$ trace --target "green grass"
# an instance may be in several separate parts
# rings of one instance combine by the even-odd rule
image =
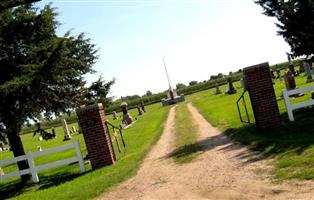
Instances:
[[[280,96],[280,91],[285,87],[283,83],[276,82],[275,89],[280,112],[285,125],[281,127],[266,133],[258,132],[254,126],[241,123],[239,119],[235,103],[243,91],[238,88],[238,93],[234,95],[213,95],[214,89],[204,91],[187,96],[187,101],[191,101],[205,118],[235,140],[247,145],[259,155],[261,159],[268,157],[275,157],[274,168],[274,177],[279,180],[292,179],[314,179],[314,115],[313,108],[304,108],[295,112],[296,122],[289,122],[287,116],[283,100]],[[25,199],[89,199],[97,196],[111,187],[135,174],[141,162],[153,144],[158,140],[163,129],[163,125],[170,107],[162,107],[159,103],[147,107],[147,113],[138,117],[138,121],[131,127],[124,132],[127,147],[126,154],[120,155],[116,165],[103,168],[92,172],[87,164],[88,172],[81,175],[78,164],[66,166],[44,171],[39,173],[40,183],[23,186],[19,184],[19,178],[0,182],[0,198]],[[185,104],[180,104],[177,109],[179,113],[176,117],[176,135],[180,134],[180,141],[176,147],[184,149],[174,157],[180,162],[187,162],[196,157],[200,150],[195,147],[195,131]],[[47,149],[69,143],[62,142],[63,136],[62,130],[60,126],[56,130],[59,138],[48,141],[41,141],[29,134],[21,135],[26,151],[37,151],[37,146]],[[34,160],[37,165],[74,156],[74,151],[68,151],[43,157]],[[81,134],[74,134],[72,139],[80,142],[84,156],[86,155],[86,148]],[[296,77],[298,87],[305,87],[305,76]],[[13,157],[11,152],[0,152],[0,160]],[[11,165],[4,168],[5,172],[14,171],[17,166]],[[310,92],[303,97],[292,100],[296,102],[310,98]],[[223,151],[231,150],[235,147],[231,142]],[[137,109],[129,111],[133,117],[137,117]],[[107,116],[111,122],[118,125],[120,120],[112,121],[112,116]],[[249,107],[250,118],[253,119],[252,111]],[[253,156],[248,162],[254,162]],[[248,105],[250,105],[248,97],[246,96]]]
[[[294,112],[295,122],[289,122],[286,111],[283,98],[279,96],[285,85],[277,80],[274,86],[281,115],[284,123],[282,127],[266,132],[258,132],[254,125],[244,124],[240,122],[236,106],[236,102],[244,90],[238,88],[237,94],[233,95],[212,95],[214,90],[209,90],[197,93],[187,97],[207,120],[219,128],[234,139],[248,146],[258,154],[260,158],[271,157],[275,158],[274,169],[274,177],[279,180],[292,179],[314,179],[314,116],[313,107],[309,107],[298,110]],[[296,78],[298,88],[313,84],[305,84],[306,79],[303,75]],[[292,99],[292,102],[298,102],[304,99],[310,99],[311,95],[309,91],[304,97]],[[249,107],[250,118],[254,119],[248,96],[246,95],[247,104]],[[225,150],[232,149],[234,146],[230,144]],[[247,162],[254,162],[253,158]]]
[[[168,113],[169,107],[162,107],[160,103],[146,107],[147,111],[143,116],[137,117],[137,110],[131,110],[131,115],[138,118],[137,122],[129,128],[123,131],[126,143],[126,150],[125,154],[120,156],[118,161],[115,165],[102,168],[97,170],[91,171],[89,165],[86,166],[88,171],[81,175],[78,164],[65,166],[44,171],[39,174],[40,184],[29,184],[25,186],[19,185],[19,179],[4,180],[0,182],[0,197],[14,199],[68,199],[89,199],[99,195],[110,187],[115,185],[120,182],[135,174],[141,162],[151,147],[159,138],[163,130],[163,126]],[[26,134],[22,136],[26,151],[36,151],[37,146],[40,145],[45,149],[66,144],[62,141],[62,137],[48,141],[39,141],[30,134]],[[71,157],[74,152],[66,152],[64,153],[41,157],[35,163],[36,165],[49,162],[62,158]],[[80,141],[84,156],[86,155],[86,148],[83,140],[82,135],[76,134],[72,139]],[[11,152],[1,152],[2,159],[12,157]],[[112,117],[108,115],[108,119],[112,121]],[[13,170],[13,166],[9,166],[9,170]],[[118,124],[119,120],[112,123]]]
[[[190,162],[191,161],[195,158],[201,153],[200,150],[201,150],[200,145],[196,144],[197,138],[197,134],[198,128],[196,124],[194,123],[191,115],[188,109],[186,104],[181,104],[176,107],[175,122],[174,132],[175,136],[175,150],[170,154],[171,158],[172,156],[176,162],[181,164]]]

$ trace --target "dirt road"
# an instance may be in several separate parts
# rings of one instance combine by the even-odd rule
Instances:
[[[164,200],[171,199],[245,199],[314,199],[314,186],[313,182],[286,182],[280,185],[271,182],[268,173],[271,168],[269,164],[269,160],[260,160],[251,152],[244,147],[232,141],[218,130],[209,124],[189,102],[187,105],[194,121],[198,126],[199,143],[202,147],[203,153],[190,163],[179,165],[174,162],[172,158],[168,156],[173,150],[174,137],[173,130],[175,114],[175,107],[171,108],[163,134],[158,142],[144,160],[136,176],[133,177],[107,192],[97,199],[160,199]]]

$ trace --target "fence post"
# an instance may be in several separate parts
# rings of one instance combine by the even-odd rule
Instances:
[[[33,161],[32,153],[30,152],[28,153],[26,153],[26,157],[28,162],[30,173],[31,171],[32,180],[34,183],[38,183],[39,181],[38,175],[36,169],[35,170],[35,165]]]
[[[287,110],[288,116],[290,121],[294,121],[294,118],[292,106],[291,106],[289,97],[288,92],[287,90],[284,90],[283,93],[285,103]]]
[[[83,172],[87,171],[86,170],[82,154],[80,146],[79,141],[76,141],[73,143],[75,148],[77,157],[80,167],[81,171]]]

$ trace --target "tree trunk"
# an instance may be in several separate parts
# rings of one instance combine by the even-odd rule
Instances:
[[[13,153],[14,157],[19,157],[17,156],[25,155],[25,153],[21,139],[19,135],[19,134],[21,127],[21,126],[16,125],[12,126],[12,125],[7,127],[7,135],[10,145],[11,149]],[[28,169],[29,167],[28,162],[25,160],[18,162],[17,163],[19,170],[21,170]],[[21,179],[23,183],[24,183],[30,180],[31,179],[31,175],[29,174],[25,174],[27,175],[21,175]]]

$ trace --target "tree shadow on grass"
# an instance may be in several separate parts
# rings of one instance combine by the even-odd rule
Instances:
[[[222,146],[219,150],[222,151],[235,151],[243,147],[243,145],[249,147],[250,151],[239,151],[239,153],[235,155],[236,158],[243,160],[243,164],[247,164],[282,154],[288,153],[301,154],[308,148],[314,144],[314,108],[303,108],[305,109],[300,109],[294,112],[296,122],[289,122],[286,112],[281,115],[283,121],[283,125],[272,130],[261,132],[256,129],[255,125],[244,125],[238,128],[230,128],[224,131],[224,133],[219,135],[210,137],[192,144],[187,145],[177,148],[168,154],[166,158],[172,157],[177,158],[185,157],[198,152],[203,152]]]
[[[201,140],[195,143],[182,146],[175,149],[164,157],[166,158],[170,158],[172,157],[180,159],[181,158],[186,157],[192,154],[200,152],[204,152],[223,145],[230,144],[231,142],[229,138],[225,135],[221,134],[218,135],[209,137],[203,140]]]
[[[0,199],[9,199],[28,192],[36,190],[42,190],[47,189],[51,187],[57,186],[64,183],[68,181],[70,181],[84,174],[80,173],[66,172],[58,172],[60,173],[56,173],[45,176],[44,174],[40,174],[39,176],[40,182],[36,184],[34,183],[28,182],[30,183],[23,184],[18,180],[9,183],[4,185],[0,185]],[[84,173],[85,174],[89,172]]]
[[[314,126],[314,108],[303,108],[305,109],[300,109],[294,112],[295,122],[289,122],[286,112],[282,114],[281,117],[283,120],[283,126],[274,129],[262,132],[258,131],[254,125],[246,125],[239,128],[233,129],[226,129],[225,134],[229,136],[234,140],[246,145],[250,148],[253,155],[258,155],[260,160],[269,157],[273,157],[280,154],[290,153],[301,154],[310,146],[314,145],[314,132],[313,134]],[[248,155],[243,154],[237,157],[240,158],[247,159]],[[228,146],[223,150],[230,150]]]

